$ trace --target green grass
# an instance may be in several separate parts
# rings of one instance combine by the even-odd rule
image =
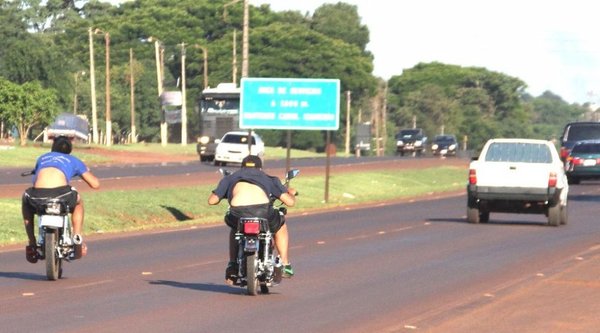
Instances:
[[[146,143],[113,145],[109,147],[98,145],[75,145],[73,154],[81,159],[88,164],[94,164],[111,163],[110,158],[90,153],[86,151],[92,147],[96,147],[109,150],[149,153],[157,153],[169,155],[179,155],[197,157],[196,146],[196,142],[192,142],[185,146],[178,144],[169,144],[163,147],[160,143]],[[5,167],[13,167],[32,168],[35,164],[36,158],[50,150],[50,145],[45,144],[43,145],[27,146],[23,147],[17,146],[11,146],[0,149],[0,168]],[[266,147],[265,159],[280,159],[287,157],[287,149],[279,147]],[[293,149],[290,152],[292,158],[314,157],[323,156],[325,154]]]
[[[192,225],[222,221],[223,215],[227,208],[226,201],[214,207],[207,204],[207,199],[215,185],[162,189],[149,189],[141,191],[111,191],[87,192],[83,195],[85,204],[86,214],[84,226],[86,235],[98,233],[108,233],[165,228],[188,227]],[[440,167],[420,170],[412,170],[348,173],[330,176],[329,201],[324,203],[324,176],[300,176],[292,181],[292,186],[300,192],[296,206],[289,209],[291,214],[317,209],[331,208],[348,205],[411,197],[425,194],[457,190],[463,188],[466,177],[464,169],[456,167]],[[27,242],[20,214],[20,199],[0,199],[0,212],[3,217],[0,221],[0,244],[22,243]]]

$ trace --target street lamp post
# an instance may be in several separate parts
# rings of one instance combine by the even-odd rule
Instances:
[[[163,49],[161,41],[156,38],[151,36],[146,40],[150,42],[154,42],[155,50],[155,56],[157,79],[157,83],[158,97],[161,98],[163,91],[163,60]],[[167,125],[165,117],[165,113],[161,103],[161,122],[160,126],[161,138],[161,146],[167,146]]]
[[[203,88],[206,89],[208,86],[208,61],[207,48],[197,44],[192,45],[197,48],[202,50],[203,56],[203,84],[204,84]]]
[[[242,48],[242,72],[241,74],[242,78],[248,77],[249,69],[249,0],[235,0],[234,0],[224,5],[224,19],[228,18],[226,8],[231,5],[239,2],[243,1],[243,25]],[[234,80],[235,83],[235,77]]]
[[[238,2],[243,1],[243,26],[242,49],[242,70],[241,77],[243,78],[248,77],[249,71],[249,0],[233,0],[229,3],[225,4],[225,8],[230,5]],[[251,155],[252,137],[252,129],[248,129],[248,154]],[[224,19],[226,16],[226,12],[224,12]],[[235,74],[234,76],[234,83],[235,81]]]
[[[105,108],[106,136],[106,145],[109,146],[112,144],[112,127],[111,116],[110,83],[110,34],[98,28],[93,31],[94,34],[103,34],[105,41],[105,98],[106,96],[105,104]],[[90,45],[94,45],[93,44],[90,37]],[[93,53],[91,52],[91,53],[93,57]],[[94,94],[95,97],[95,91]]]

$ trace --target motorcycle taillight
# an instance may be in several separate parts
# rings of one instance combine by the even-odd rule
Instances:
[[[246,234],[256,235],[259,234],[260,230],[260,224],[259,220],[245,220],[244,223],[243,232]]]

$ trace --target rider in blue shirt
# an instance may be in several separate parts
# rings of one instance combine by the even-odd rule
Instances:
[[[26,248],[26,259],[32,263],[36,263],[38,259],[37,245],[34,230],[34,215],[37,209],[35,200],[31,198],[51,198],[62,197],[67,203],[72,217],[74,237],[81,238],[84,212],[82,199],[75,188],[69,185],[72,178],[78,176],[82,178],[91,188],[97,189],[100,185],[99,180],[80,159],[71,155],[72,147],[71,141],[67,137],[61,136],[54,139],[51,151],[39,157],[34,170],[33,185],[24,192],[22,199],[22,213],[25,227],[30,244]],[[80,248],[76,247],[77,259],[86,254],[87,247],[82,243]]]

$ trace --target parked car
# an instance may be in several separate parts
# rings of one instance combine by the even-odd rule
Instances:
[[[240,131],[231,131],[233,132],[228,132],[218,141],[215,153],[214,164],[224,166],[228,163],[241,163],[244,157],[248,156],[248,142],[249,136],[248,132]],[[265,147],[264,142],[258,134],[252,132],[251,138],[252,136],[251,154],[256,155],[262,158],[264,157]]]
[[[567,199],[569,187],[563,164],[553,143],[545,140],[521,139],[491,139],[486,142],[479,158],[470,162],[467,192],[467,220],[471,223],[488,222],[491,212],[497,212],[531,214],[546,214],[549,225],[556,226],[567,223]]]
[[[402,156],[407,153],[410,153],[416,155],[421,155],[424,151],[427,138],[421,128],[414,128],[410,129],[402,129],[396,136],[396,153]]]
[[[600,179],[600,140],[593,140],[589,141],[580,141],[576,143],[571,150],[570,153],[565,162],[565,167],[568,180],[570,184],[579,184],[581,180],[590,179]]]
[[[572,149],[576,142],[586,140],[600,140],[600,122],[573,122],[568,124],[564,128],[563,133],[561,137],[561,141],[560,156],[563,161],[564,162],[569,155],[571,149]]]
[[[455,135],[449,134],[444,135],[437,135],[434,139],[431,146],[431,151],[433,155],[438,155],[443,156],[450,155],[455,156],[458,148],[458,144]]]

